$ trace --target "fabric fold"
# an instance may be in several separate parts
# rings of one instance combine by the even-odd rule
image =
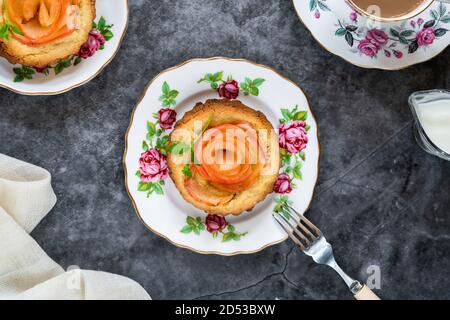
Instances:
[[[7,156],[0,154],[0,205],[26,232],[30,233],[54,206],[56,202],[56,197],[51,186],[51,176],[49,172],[41,168]]]
[[[56,204],[56,197],[51,186],[51,176],[49,172],[41,168],[7,156],[0,154],[0,299],[22,299],[39,300],[43,299],[66,300],[134,300],[151,299],[142,287],[133,280],[120,276],[97,271],[73,270],[66,272],[55,262],[49,257],[29,234]]]

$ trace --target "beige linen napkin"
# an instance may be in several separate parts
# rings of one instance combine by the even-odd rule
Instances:
[[[56,197],[51,186],[51,177],[48,171],[4,155],[0,154],[0,299],[69,299],[76,300],[85,299],[89,300],[106,299],[151,299],[142,287],[133,280],[116,275],[96,271],[74,270],[66,272],[48,256],[29,235],[29,234],[46,215],[56,203]]]

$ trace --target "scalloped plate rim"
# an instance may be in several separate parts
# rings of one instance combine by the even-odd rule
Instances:
[[[311,195],[307,202],[307,207],[304,211],[308,210],[313,200],[315,188],[318,182],[320,162],[320,141],[318,135],[318,124],[311,107],[309,99],[302,88],[291,80],[281,74],[273,68],[244,59],[239,59],[223,57],[218,57],[190,59],[174,67],[166,69],[158,74],[147,84],[141,97],[133,109],[130,119],[130,123],[125,135],[125,148],[123,156],[123,160],[125,183],[126,190],[134,208],[137,216],[147,229],[178,247],[202,254],[211,255],[232,256],[244,254],[251,254],[259,252],[271,246],[284,242],[288,237],[286,234],[276,241],[270,243],[266,243],[253,250],[238,250],[231,252],[225,252],[218,250],[201,250],[187,243],[180,243],[174,240],[171,236],[158,231],[147,223],[140,212],[136,200],[131,191],[135,186],[130,185],[130,173],[133,171],[126,165],[130,155],[130,133],[135,123],[136,113],[144,102],[151,87],[166,74],[173,72],[191,63],[217,61],[223,60],[227,62],[241,62],[249,64],[253,67],[262,68],[283,80],[296,87],[301,93],[307,104],[316,133],[314,136],[317,142],[317,164],[315,165],[316,171],[314,174],[314,183],[311,187]]]

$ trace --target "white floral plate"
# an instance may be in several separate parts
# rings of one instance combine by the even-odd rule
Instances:
[[[366,18],[358,14],[343,0],[293,0],[297,12],[300,18],[316,40],[326,49],[355,65],[366,68],[375,68],[391,70],[396,70],[429,60],[444,50],[450,44],[450,5],[445,5],[437,1],[423,13],[411,19],[399,22],[381,23]]]
[[[124,160],[126,187],[138,215],[147,228],[178,246],[206,254],[232,255],[253,253],[285,240],[287,236],[273,220],[272,213],[275,208],[282,212],[285,202],[290,201],[302,213],[306,211],[310,203],[318,176],[319,144],[317,133],[317,125],[305,95],[299,87],[270,68],[247,61],[217,57],[217,58],[191,60],[161,73],[149,84],[143,97],[134,110],[126,137],[126,145]],[[184,201],[170,178],[164,175],[161,181],[146,183],[141,180],[140,160],[142,155],[166,154],[169,130],[162,130],[158,118],[159,110],[169,108],[177,113],[177,120],[181,119],[185,112],[193,108],[196,103],[219,97],[218,87],[222,82],[233,79],[240,83],[240,92],[237,98],[245,104],[263,112],[276,128],[284,121],[288,126],[293,123],[301,124],[309,140],[303,140],[307,148],[295,154],[287,154],[283,155],[284,165],[281,171],[287,174],[292,181],[293,190],[282,189],[286,194],[272,194],[263,202],[257,205],[251,213],[245,213],[240,216],[226,218],[227,227],[218,232],[209,232],[206,214]],[[164,157],[162,155],[160,171],[164,169]],[[198,84],[199,79],[208,79]],[[213,220],[218,216],[208,216]],[[225,221],[218,222],[224,226]]]
[[[63,68],[59,66],[59,70],[64,69],[57,75],[55,75],[55,68],[49,70],[48,75],[33,72],[32,79],[24,79],[20,82],[14,82],[17,75],[14,71],[14,68],[20,68],[20,65],[11,65],[6,59],[0,58],[0,87],[8,89],[14,92],[26,95],[53,95],[63,93],[87,83],[100,73],[112,60],[119,49],[127,28],[128,22],[128,0],[96,0],[96,6],[97,16],[96,21],[98,22],[101,17],[105,18],[107,24],[113,25],[110,30],[114,36],[104,44],[104,49],[96,52],[95,55],[87,59],[83,59],[79,64]],[[70,64],[74,64],[75,58],[70,61]]]

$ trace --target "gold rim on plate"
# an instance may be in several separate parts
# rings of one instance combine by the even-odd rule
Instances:
[[[320,46],[331,54],[335,56],[339,57],[344,60],[348,63],[361,68],[370,69],[375,69],[389,71],[396,71],[403,70],[416,65],[427,62],[433,59],[445,51],[450,44],[450,43],[441,50],[434,55],[429,58],[425,60],[412,63],[403,67],[396,68],[392,68],[377,66],[365,65],[356,63],[347,58],[342,55],[335,53],[330,49],[326,47],[324,43],[323,43],[317,38],[313,32],[304,21],[300,15],[300,5],[297,6],[296,2],[302,0],[292,0],[293,5],[297,15],[299,19],[305,27],[309,32],[313,38]],[[432,4],[436,2],[435,0]]]
[[[127,9],[126,16],[126,20],[125,27],[123,31],[117,47],[112,56],[91,76],[87,79],[80,82],[65,89],[59,91],[51,92],[30,92],[18,90],[11,87],[7,85],[0,84],[0,88],[3,88],[15,93],[23,95],[32,96],[45,96],[56,95],[60,94],[65,93],[74,89],[80,87],[89,82],[99,75],[106,67],[116,56],[121,47],[124,38],[126,34],[128,29],[129,19],[129,5],[128,0],[125,0],[126,8]]]
[[[197,58],[191,59],[161,72],[152,79],[146,86],[143,94],[133,109],[128,128],[125,134],[125,149],[123,155],[123,163],[125,179],[125,187],[128,195],[131,200],[132,204],[139,219],[146,228],[155,234],[177,247],[189,250],[200,254],[209,255],[232,256],[247,254],[252,254],[260,252],[269,247],[283,242],[288,239],[287,234],[283,239],[267,244],[262,247],[252,251],[238,251],[230,253],[225,253],[214,251],[204,251],[195,249],[189,246],[180,244],[175,242],[164,235],[156,231],[145,222],[141,215],[134,199],[128,187],[128,172],[126,163],[126,159],[128,151],[128,143],[129,133],[132,127],[135,113],[139,105],[141,104],[149,89],[156,79],[167,73],[182,67],[192,62],[205,61],[223,60],[235,62],[245,62],[255,66],[269,70],[298,88],[305,97],[307,101],[310,112],[313,119],[316,124],[317,130],[316,134],[318,146],[318,158],[316,180],[314,184],[313,191],[307,208],[305,212],[309,210],[313,199],[319,176],[320,160],[320,144],[318,123],[311,107],[310,100],[303,89],[293,81],[281,74],[273,68],[245,59],[227,58],[228,57],[215,56],[217,57],[205,58]]]

